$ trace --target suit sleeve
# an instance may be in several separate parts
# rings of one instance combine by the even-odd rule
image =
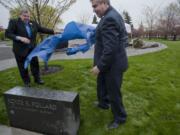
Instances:
[[[16,24],[15,20],[10,20],[9,23],[8,27],[5,32],[5,36],[10,39],[15,40],[16,40],[16,33],[15,35],[16,28]]]
[[[98,63],[97,62],[97,66],[101,72],[103,72],[110,68],[111,65],[113,61],[114,55],[115,54],[118,47],[119,41],[118,43],[119,39],[119,29],[116,23],[112,18],[108,18],[104,23],[102,26],[102,35],[101,35],[102,37],[103,51],[102,55]]]
[[[54,30],[43,27],[38,24],[37,25],[38,32],[48,34],[54,34]]]

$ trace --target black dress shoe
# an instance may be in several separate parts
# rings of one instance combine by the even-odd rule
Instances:
[[[123,124],[127,121],[124,120],[122,121],[114,121],[109,124],[107,128],[110,130],[111,129],[115,129],[119,127],[119,125]]]
[[[35,82],[36,83],[42,85],[44,84],[44,81],[40,79],[36,79]]]
[[[95,106],[101,109],[102,109],[106,110],[109,109],[109,104],[105,105],[100,104],[99,102],[95,101],[94,104]]]

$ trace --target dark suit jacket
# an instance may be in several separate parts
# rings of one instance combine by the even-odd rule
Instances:
[[[106,72],[110,70],[111,68],[119,70],[123,72],[124,71],[128,68],[128,63],[125,47],[128,43],[128,38],[124,22],[122,18],[118,12],[112,7],[110,5],[103,18],[102,16],[101,20],[98,25],[96,31],[96,41],[95,46],[94,61],[94,65],[97,65],[101,72]]]
[[[30,27],[32,35],[31,38],[28,37],[28,33],[27,33],[25,25],[23,21],[19,18],[17,19],[13,19],[9,21],[9,24],[7,29],[5,33],[6,37],[7,37],[13,40],[13,50],[16,55],[23,56],[27,56],[30,49],[31,49],[35,47],[36,45],[36,38],[37,32],[39,32],[49,34],[53,34],[54,32],[55,31],[45,28],[44,28],[39,25],[35,22],[34,21],[30,21]],[[25,44],[20,41],[16,40],[16,36],[20,36],[24,37],[29,38],[31,43],[28,45],[29,44]],[[30,47],[31,45],[31,48]]]

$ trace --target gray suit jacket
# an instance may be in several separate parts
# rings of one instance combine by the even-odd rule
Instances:
[[[98,25],[96,31],[96,41],[95,46],[94,61],[94,65],[97,65],[101,72],[106,72],[113,68],[113,70],[117,70],[116,69],[123,72],[128,68],[128,62],[126,53],[125,49],[125,45],[126,47],[128,43],[128,38],[124,22],[122,18],[118,12],[112,7],[110,5],[103,18],[102,16],[101,20]]]

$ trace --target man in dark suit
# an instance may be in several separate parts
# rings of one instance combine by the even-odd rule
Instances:
[[[28,73],[28,69],[25,69],[24,67],[24,63],[26,58],[30,53],[36,46],[36,38],[37,32],[39,32],[49,34],[54,34],[54,31],[50,29],[44,28],[39,25],[35,22],[30,20],[30,15],[29,11],[25,10],[23,10],[20,12],[20,16],[18,19],[14,19],[10,20],[8,27],[5,34],[6,36],[7,37],[13,40],[13,50],[16,60],[21,77],[25,85],[25,86],[30,87],[30,77]],[[30,65],[32,74],[34,77],[34,79],[35,83],[39,84],[43,84],[44,83],[43,80],[41,80],[40,76],[38,58],[36,57],[34,57],[31,62]]]
[[[97,93],[98,101],[97,106],[102,109],[108,109],[110,103],[114,119],[108,126],[109,129],[117,128],[120,124],[125,123],[127,115],[123,105],[122,99],[121,88],[123,77],[123,72],[127,71],[128,66],[127,53],[126,55],[125,47],[128,43],[128,38],[123,19],[122,18],[120,14],[110,5],[110,1],[108,0],[91,0],[92,6],[94,11],[97,15],[97,16],[101,18],[96,30],[96,39],[94,57],[94,66],[91,71],[93,74],[97,75]]]

